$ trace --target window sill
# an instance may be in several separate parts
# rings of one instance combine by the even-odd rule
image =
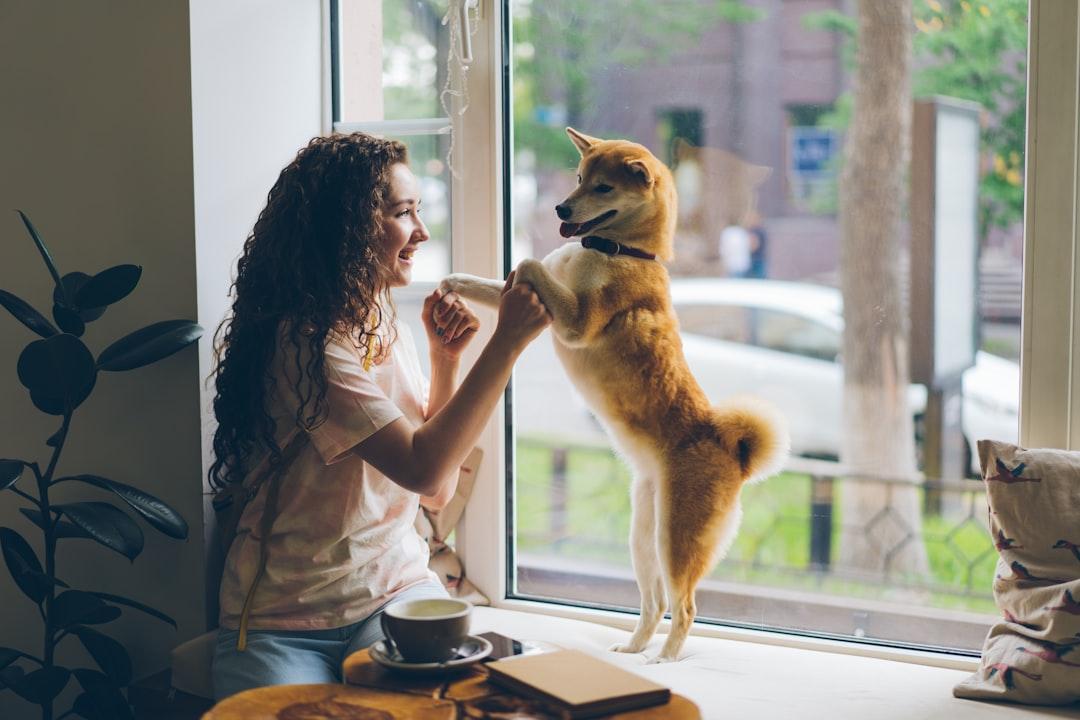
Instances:
[[[798,638],[760,631],[696,626],[678,663],[646,665],[646,656],[657,651],[667,627],[662,626],[644,655],[607,653],[609,645],[625,640],[635,617],[614,612],[566,607],[536,602],[508,600],[499,603],[497,608],[477,608],[473,622],[474,632],[494,631],[523,640],[535,640],[590,652],[665,685],[695,702],[704,717],[811,717],[818,714],[832,718],[874,718],[880,720],[919,718],[948,718],[952,720],[1006,717],[1080,717],[1080,708],[1047,708],[977,702],[953,698],[951,688],[978,667],[974,658],[821,640]]]

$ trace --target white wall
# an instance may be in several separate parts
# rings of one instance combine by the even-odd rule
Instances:
[[[279,170],[323,125],[321,0],[51,0],[2,0],[0,8],[0,286],[48,312],[51,281],[12,207],[26,210],[49,245],[62,271],[94,272],[126,261],[144,266],[141,287],[89,328],[85,340],[94,352],[126,332],[163,318],[196,318],[211,335],[228,307],[227,291],[237,255]],[[77,412],[59,470],[64,473],[91,472],[134,484],[166,500],[184,515],[192,529],[187,542],[172,541],[146,527],[146,550],[133,564],[90,541],[65,541],[58,573],[73,586],[125,594],[157,607],[179,621],[179,631],[132,612],[105,628],[131,650],[138,678],[166,667],[170,648],[203,631],[216,612],[207,590],[203,482],[210,457],[203,453],[212,396],[203,382],[211,370],[209,337],[200,346],[131,373],[103,374],[91,398]],[[35,336],[0,309],[0,456],[48,461],[44,441],[59,424],[36,410],[14,374],[18,354]],[[0,568],[0,644],[40,654],[42,629],[35,609]],[[33,527],[16,511],[21,502],[12,492],[0,494],[0,524],[19,530],[42,552]],[[0,693],[0,718],[35,717],[34,708],[7,691]],[[93,665],[75,640],[65,640],[59,660],[77,666]],[[106,499],[99,492],[64,487],[64,499]],[[70,707],[71,691],[56,707]]]
[[[49,313],[52,282],[13,208],[27,211],[51,249],[61,271],[95,272],[121,262],[143,265],[142,281],[132,296],[110,309],[83,337],[94,353],[121,335],[157,320],[197,317],[187,3],[174,0],[111,0],[107,2],[4,0],[0,10],[0,285]],[[155,365],[126,373],[102,373],[91,398],[77,411],[58,471],[65,474],[94,473],[139,486],[167,501],[187,519],[192,530],[187,542],[170,540],[143,524],[147,547],[134,564],[89,540],[62,540],[57,573],[72,586],[123,594],[157,607],[177,620],[179,631],[133,611],[105,628],[129,648],[139,672],[162,668],[171,646],[203,629],[203,552],[200,486],[198,355],[191,347]],[[14,374],[18,354],[35,336],[0,310],[0,456],[48,462],[44,441],[60,424],[36,410]],[[41,654],[42,628],[36,609],[14,585],[6,569],[0,569],[0,644]],[[41,555],[40,532],[15,510],[24,502],[7,491],[0,495],[0,524],[19,530]],[[33,717],[35,708],[8,692],[0,692],[0,718]],[[65,639],[58,659],[79,666],[92,666],[76,639]],[[74,485],[57,488],[55,495],[65,499],[108,499],[104,493]]]

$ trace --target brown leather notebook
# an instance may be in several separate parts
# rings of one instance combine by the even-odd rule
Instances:
[[[577,650],[560,650],[554,652],[508,658],[490,663],[486,666],[492,681],[516,693],[548,703],[565,712],[572,718],[587,718],[665,703],[670,700],[670,689],[617,666]]]

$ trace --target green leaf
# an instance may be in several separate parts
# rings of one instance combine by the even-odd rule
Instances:
[[[30,393],[32,402],[39,410],[50,415],[61,416],[65,414],[65,403],[63,399],[50,396],[39,391],[31,390]]]
[[[10,487],[16,483],[23,472],[24,464],[21,460],[0,459],[0,490],[4,490]]]
[[[57,286],[63,288],[60,275],[55,265],[47,248],[41,239],[36,229],[28,218],[21,210],[17,210],[23,222],[31,236]]]
[[[79,292],[86,283],[92,278],[83,272],[71,272],[62,277],[63,288],[54,288],[53,299],[55,304],[64,306],[76,312],[81,320],[85,323],[98,319],[103,315],[107,307],[103,306],[97,307],[82,305],[69,306],[65,298],[77,298]]]
[[[127,701],[106,675],[90,669],[81,668],[72,671],[85,691],[75,699],[73,709],[80,715],[88,720],[134,720],[134,716]]]
[[[76,590],[67,590],[58,595],[54,600],[52,606],[53,628],[62,629],[75,625],[90,625],[106,623],[116,619],[122,615],[120,609],[109,605],[92,593]]]
[[[163,501],[150,494],[129,485],[93,475],[79,475],[60,478],[54,482],[75,481],[86,483],[113,492],[144,517],[149,524],[170,537],[177,539],[186,539],[188,532],[188,525],[182,516]]]
[[[54,528],[55,536],[59,539],[68,538],[93,539],[91,535],[81,528],[66,520],[60,519],[56,524]],[[20,508],[20,512],[36,525],[44,531],[46,528],[41,511],[29,508]]]
[[[132,665],[130,657],[122,644],[111,637],[91,628],[79,625],[71,630],[79,639],[101,669],[117,686],[125,686],[131,683],[132,677]]]
[[[10,686],[19,696],[30,702],[41,705],[52,700],[63,691],[70,678],[71,673],[68,669],[56,666],[39,669],[29,673]]]
[[[75,304],[80,307],[91,308],[105,307],[119,301],[132,292],[139,282],[142,270],[140,266],[129,264],[125,264],[109,268],[95,275],[86,282],[75,295]]]
[[[58,334],[57,330],[46,318],[30,305],[13,294],[6,291],[0,290],[0,304],[29,329],[44,338]]]
[[[97,364],[100,369],[110,371],[123,371],[145,366],[171,355],[197,340],[203,333],[203,328],[194,322],[186,320],[171,320],[155,323],[134,332],[108,346],[98,357]]]
[[[144,537],[140,528],[126,513],[110,504],[102,502],[78,502],[54,506],[55,509],[63,513],[77,525],[90,534],[95,541],[123,555],[132,561],[141,553],[144,545]]]
[[[67,584],[60,580],[53,578],[42,572],[31,571],[27,571],[25,575],[26,582],[35,588],[35,592],[39,593],[43,598],[47,595],[51,587],[55,586],[67,588]]]
[[[0,669],[6,668],[8,666],[17,659],[24,656],[24,653],[11,648],[4,647],[0,647]]]
[[[10,574],[20,590],[36,603],[40,604],[44,599],[46,592],[31,574],[42,574],[42,567],[34,551],[22,536],[10,528],[0,527],[0,548]]]
[[[90,591],[90,593],[103,600],[117,604],[126,606],[136,609],[161,620],[171,625],[174,629],[178,627],[175,620],[162,612],[132,599],[121,596],[100,592]]]
[[[85,331],[85,324],[77,311],[60,304],[54,304],[52,311],[53,317],[57,324],[63,332],[80,338]]]
[[[13,665],[0,670],[0,689],[5,689],[10,687],[25,675],[25,671],[21,666]]]
[[[66,414],[72,411],[88,397],[96,381],[96,369],[92,354],[78,338],[68,334],[62,334],[29,343],[20,355],[17,366],[17,373],[22,384],[29,389],[35,405],[49,414]]]

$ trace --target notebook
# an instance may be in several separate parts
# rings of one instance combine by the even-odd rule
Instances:
[[[575,719],[592,717],[665,703],[670,700],[670,689],[617,666],[577,650],[560,650],[554,652],[513,657],[489,663],[486,667],[491,681],[521,695],[549,703]]]

